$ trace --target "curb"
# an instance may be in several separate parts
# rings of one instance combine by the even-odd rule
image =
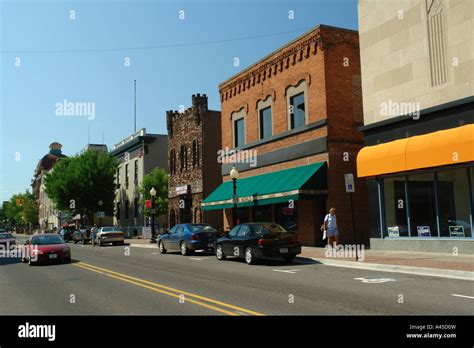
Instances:
[[[359,269],[379,271],[409,274],[452,279],[474,281],[474,272],[432,268],[408,266],[382,264],[368,263],[358,263],[350,261],[334,260],[318,258],[309,258],[311,259],[325,265],[330,266]]]

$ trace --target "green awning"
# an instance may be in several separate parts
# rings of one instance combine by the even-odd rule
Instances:
[[[275,172],[239,179],[237,181],[237,195],[239,199],[237,207],[257,206],[271,204],[286,202],[299,199],[303,194],[306,198],[327,192],[327,179],[326,175],[327,167],[326,162],[320,162]],[[202,210],[211,210],[232,208],[233,185],[232,181],[226,181],[211,193],[202,203]]]

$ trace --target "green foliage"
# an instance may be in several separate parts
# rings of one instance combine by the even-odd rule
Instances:
[[[45,177],[45,189],[46,193],[54,203],[57,209],[75,214],[78,213],[88,215],[91,222],[93,212],[100,211],[112,212],[115,195],[115,175],[117,168],[117,162],[115,158],[108,153],[89,150],[72,157],[61,159]],[[103,202],[102,206],[99,205],[99,201]]]
[[[7,203],[2,208],[4,219],[8,219],[10,223],[17,224],[29,224],[27,223],[37,224],[38,220],[38,210],[34,195],[27,190],[25,193],[14,194]],[[17,204],[17,199],[23,200],[21,205]]]
[[[152,172],[144,176],[144,178],[139,190],[142,195],[141,205],[144,206],[144,200],[151,199],[150,191],[153,186],[157,192],[155,197],[154,206],[156,210],[156,216],[167,214],[168,208],[168,174],[164,170],[159,168],[155,168]],[[150,209],[144,208],[144,216],[151,216]]]

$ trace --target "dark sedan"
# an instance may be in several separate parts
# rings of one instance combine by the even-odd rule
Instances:
[[[42,263],[57,262],[62,262],[69,263],[71,260],[71,255],[70,248],[58,234],[48,233],[40,234],[33,235],[30,239],[25,242],[25,257],[22,262],[27,262],[31,265]]]
[[[4,232],[0,232],[0,245],[3,245],[5,249],[12,249],[15,247],[16,243],[16,241],[14,237],[11,233],[3,231]]]
[[[286,262],[291,263],[297,255],[301,253],[301,245],[295,233],[288,231],[281,226],[275,223],[267,222],[269,223],[246,223],[235,226],[230,232],[223,237],[218,239],[216,243],[216,249],[215,251],[217,259],[224,260],[228,256],[243,257],[248,264],[255,264],[261,258],[283,258]]]
[[[182,224],[176,225],[166,232],[159,235],[157,241],[160,253],[164,254],[169,250],[179,250],[182,255],[188,255],[191,251],[200,250],[212,250],[214,247],[214,243],[221,234],[213,227],[207,224],[193,224]]]
[[[73,239],[74,229],[68,228],[62,228],[59,233],[65,242],[72,241],[73,241]]]

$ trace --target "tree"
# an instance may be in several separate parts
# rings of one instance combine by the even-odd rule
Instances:
[[[156,211],[155,217],[156,216],[167,214],[168,208],[168,174],[164,170],[159,168],[155,168],[152,172],[144,176],[143,181],[141,185],[139,190],[142,195],[141,205],[144,206],[144,200],[151,199],[150,191],[153,186],[157,193],[155,197],[154,203],[154,207]],[[144,216],[151,216],[151,212],[150,209],[144,208]]]
[[[105,152],[101,152],[90,150],[81,152],[81,153],[73,157],[61,159],[45,177],[45,191],[48,196],[54,203],[57,209],[75,214],[80,214],[87,216],[89,222],[92,222],[93,213],[100,210],[112,213],[115,194],[115,175],[117,168],[117,163],[116,158]],[[98,201],[102,201],[103,205],[101,206]]]
[[[16,224],[37,224],[38,220],[38,210],[34,195],[27,190],[25,193],[21,193],[15,194],[11,197],[9,202],[4,205],[2,209],[6,219],[8,219],[11,223]]]

